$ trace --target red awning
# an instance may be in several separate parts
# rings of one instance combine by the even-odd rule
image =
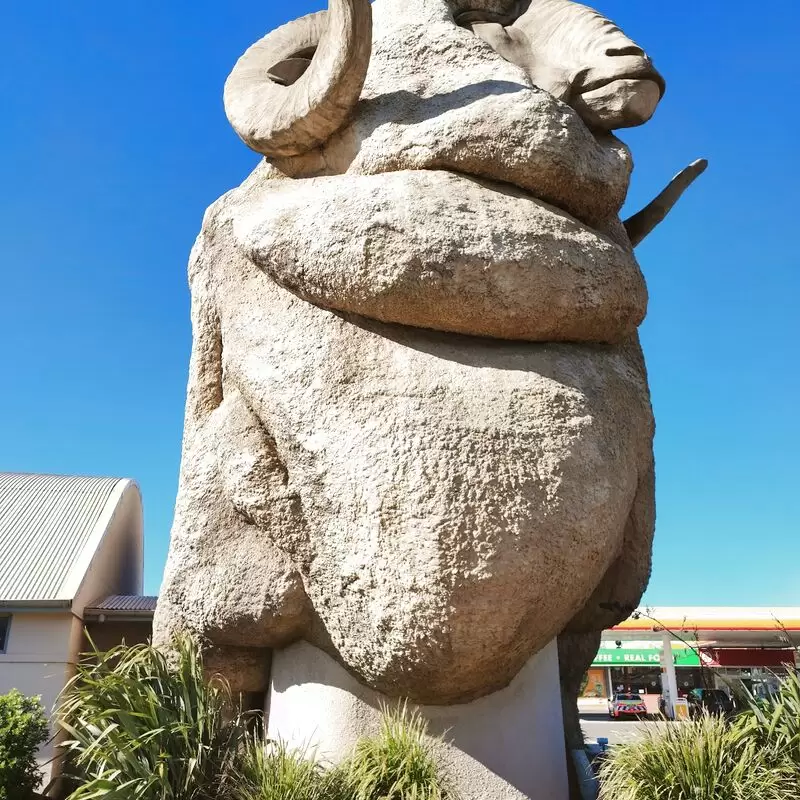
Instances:
[[[701,648],[701,655],[702,663],[706,666],[729,667],[766,667],[777,668],[786,664],[795,665],[795,651],[791,649],[732,648]]]

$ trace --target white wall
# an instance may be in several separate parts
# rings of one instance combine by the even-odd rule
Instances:
[[[6,652],[0,655],[0,693],[5,693],[15,688],[26,695],[39,695],[49,715],[67,679],[72,674],[73,662],[74,633],[77,623],[67,608],[62,612],[21,612],[12,614],[7,641]],[[52,756],[52,743],[45,743],[39,754],[40,763],[48,762]],[[45,784],[49,778],[49,766],[46,771]]]
[[[567,800],[568,789],[557,650],[555,640],[529,661],[507,687],[470,703],[448,706],[421,706],[418,711],[427,719],[431,734],[446,737],[439,756],[464,800]],[[315,748],[317,757],[336,762],[347,756],[360,737],[378,731],[381,705],[387,699],[362,685],[331,657],[304,641],[273,653],[268,702],[268,737],[285,741],[292,747]]]
[[[135,484],[127,483],[109,521],[104,534],[88,562],[84,564],[78,587],[74,591],[73,609],[77,615],[82,615],[84,607],[113,594],[138,594],[142,591],[143,568],[143,524],[141,495]]]

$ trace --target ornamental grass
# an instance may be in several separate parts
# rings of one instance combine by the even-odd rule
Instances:
[[[58,721],[68,737],[64,745],[74,788],[68,800],[457,800],[437,761],[438,740],[429,738],[423,717],[403,705],[393,710],[384,709],[378,735],[360,739],[349,758],[336,767],[320,763],[313,752],[296,749],[266,738],[259,716],[237,713],[228,685],[219,678],[206,679],[199,649],[190,638],[177,639],[168,655],[150,645],[120,646],[105,653],[96,652],[81,664],[62,694]]]
[[[800,774],[783,744],[785,738],[775,730],[770,731],[768,711],[764,708],[762,717],[749,712],[732,722],[719,715],[705,714],[691,721],[650,725],[641,739],[614,748],[607,756],[600,771],[600,800],[797,800],[800,796]]]
[[[383,708],[380,731],[376,737],[365,737],[358,742],[350,759],[339,768],[342,772],[352,800],[455,800],[456,792],[440,767],[436,752],[442,741],[428,736],[426,723],[419,713],[402,704],[396,708]]]
[[[232,713],[231,694],[227,685],[217,677],[206,681],[198,649],[189,638],[177,639],[169,657],[150,645],[120,646],[82,662],[63,692],[58,721],[68,736],[65,746],[70,771],[77,787],[70,795],[70,800],[215,800],[225,796],[231,765],[248,728],[240,714]]]

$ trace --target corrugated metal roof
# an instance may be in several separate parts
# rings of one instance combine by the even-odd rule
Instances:
[[[117,595],[111,595],[98,602],[92,604],[86,611],[135,611],[152,612],[156,609],[157,596]]]
[[[80,556],[103,513],[116,486],[122,481],[117,478],[105,478],[12,473],[0,473],[0,602],[70,600],[61,594],[61,588],[71,568]]]

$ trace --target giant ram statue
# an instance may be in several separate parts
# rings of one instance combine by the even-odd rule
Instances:
[[[582,743],[574,699],[603,630],[639,602],[649,576],[654,519],[653,416],[637,329],[647,310],[647,289],[633,251],[705,165],[698,161],[679,174],[654,202],[623,224],[619,215],[632,177],[631,151],[611,131],[648,121],[666,88],[646,52],[601,14],[569,0],[332,0],[327,11],[300,18],[264,36],[239,59],[225,86],[225,112],[240,138],[264,157],[245,182],[210,206],[190,259],[193,337],[180,485],[167,570],[156,616],[157,641],[183,629],[202,638],[210,665],[260,704],[266,694],[271,732],[294,741],[305,735],[336,757],[386,698],[408,698],[451,738],[451,760],[465,798],[566,798],[564,734],[570,749]]]

